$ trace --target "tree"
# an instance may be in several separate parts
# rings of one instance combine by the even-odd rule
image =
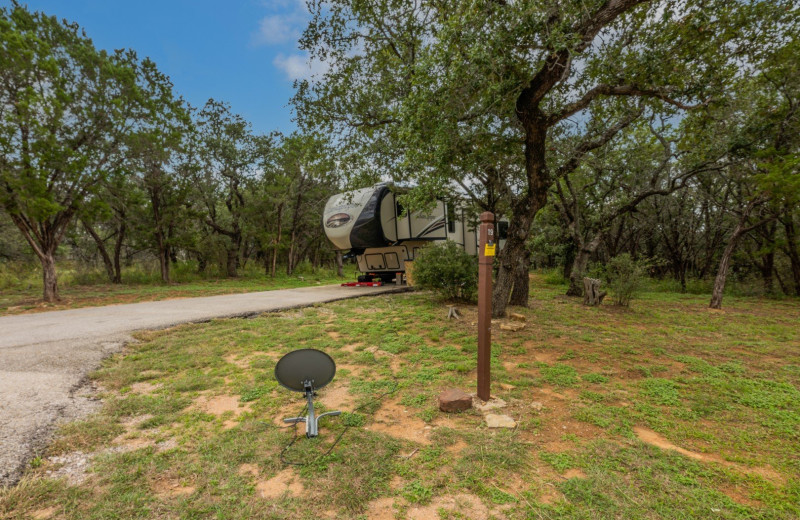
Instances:
[[[186,160],[180,155],[188,152],[193,130],[188,110],[182,99],[174,97],[171,80],[162,73],[150,59],[137,63],[138,80],[141,88],[143,102],[140,110],[137,114],[133,130],[127,141],[128,152],[127,165],[135,174],[141,189],[147,196],[151,222],[146,227],[159,260],[161,278],[164,283],[170,283],[170,256],[173,251],[173,235],[185,215],[184,208],[187,202],[189,190],[189,175],[182,175],[186,169]]]
[[[77,25],[58,21],[41,13],[32,13],[16,4],[0,10],[0,174],[0,202],[42,264],[44,299],[51,302],[59,298],[54,254],[69,226],[86,202],[100,187],[104,178],[121,164],[120,147],[127,130],[126,120],[138,96],[129,54],[121,51],[111,55],[97,51]]]
[[[486,157],[500,157],[503,174],[499,181],[509,205],[511,217],[508,240],[498,258],[499,268],[493,299],[494,315],[503,315],[513,288],[520,285],[513,303],[527,303],[527,241],[534,218],[547,202],[550,188],[559,176],[578,167],[589,152],[603,146],[630,122],[642,99],[648,110],[671,117],[684,110],[702,106],[721,93],[739,69],[737,54],[743,45],[768,45],[778,30],[788,2],[750,2],[610,0],[575,3],[527,1],[515,2],[362,2],[354,0],[310,1],[313,17],[300,43],[316,59],[328,61],[329,70],[314,82],[300,82],[294,101],[302,124],[341,137],[342,158],[351,160],[354,180],[369,170],[411,183],[427,195],[449,189],[459,168],[440,168],[446,157],[460,157],[459,163],[486,166]]]
[[[800,137],[800,115],[797,110],[800,103],[800,64],[797,26],[787,43],[776,48],[757,52],[769,55],[759,74],[742,79],[737,86],[737,97],[725,108],[728,114],[726,120],[739,122],[738,145],[733,153],[739,161],[730,169],[729,179],[733,203],[729,207],[735,218],[735,224],[720,259],[709,306],[718,310],[721,306],[731,258],[740,241],[749,233],[779,218],[782,208],[794,208],[800,200]]]
[[[80,220],[82,226],[91,237],[95,244],[102,260],[110,283],[118,284],[122,283],[121,260],[122,250],[129,232],[132,210],[143,203],[141,192],[126,171],[110,175],[103,183],[103,187],[93,199],[93,204],[88,205],[81,211]],[[107,242],[113,238],[113,249],[109,252]]]
[[[255,170],[260,158],[267,154],[272,145],[272,138],[254,135],[248,122],[239,115],[231,113],[229,105],[211,99],[205,104],[198,117],[199,144],[195,169],[195,185],[203,208],[204,222],[215,234],[223,239],[225,252],[225,270],[228,277],[235,277],[240,263],[240,256],[246,233],[245,209],[247,205],[248,186],[257,174]]]

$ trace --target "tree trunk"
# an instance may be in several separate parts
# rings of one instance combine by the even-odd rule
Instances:
[[[564,259],[563,272],[563,278],[568,281],[571,277],[571,274],[575,259],[575,248],[573,244],[567,246]]]
[[[56,268],[55,261],[55,252],[66,231],[68,225],[74,215],[73,208],[61,213],[49,222],[39,223],[39,229],[44,232],[38,235],[30,220],[14,213],[8,213],[11,219],[22,233],[24,237],[42,263],[43,279],[43,300],[50,302],[59,300]]]
[[[163,244],[163,237],[161,233],[157,233],[157,237],[159,252],[159,257],[161,278],[163,283],[170,283],[170,267],[168,250]]]
[[[195,255],[197,259],[198,263],[198,272],[200,273],[204,273],[207,267],[207,260],[205,256],[199,252],[196,252]]]
[[[115,277],[114,266],[105,246],[103,239],[99,235],[85,220],[81,219],[84,229],[88,232],[95,242],[101,257],[110,283],[115,283]]]
[[[800,297],[800,251],[798,251],[798,245],[796,235],[796,230],[793,222],[790,216],[790,220],[784,220],[783,222],[786,236],[786,245],[784,246],[784,250],[790,261],[792,276],[796,295]]]
[[[504,317],[513,287],[519,259],[525,254],[525,244],[530,228],[532,217],[519,213],[514,214],[520,216],[512,220],[509,227],[509,233],[507,241],[498,258],[499,266],[492,297],[492,316],[496,318]],[[528,280],[518,280],[520,285],[524,286],[528,285]],[[527,287],[523,287],[518,290],[528,291]]]
[[[527,307],[529,300],[529,296],[530,260],[530,251],[526,248],[518,262],[514,274],[514,283],[510,298],[510,304],[513,305]]]
[[[58,292],[58,287],[55,260],[53,251],[46,251],[44,255],[39,259],[41,259],[43,274],[43,299],[48,302],[54,302],[60,299]]]
[[[114,256],[114,275],[112,283],[119,284],[121,283],[121,254],[123,243],[126,233],[126,224],[124,220],[124,214],[123,219],[118,229],[116,243],[115,241]]]
[[[721,309],[722,300],[731,258],[740,238],[744,233],[744,227],[754,203],[750,203],[743,212],[732,234],[730,239],[723,252],[719,265],[712,292],[712,297],[709,306],[715,309]]]
[[[160,265],[161,278],[163,283],[170,283],[170,277],[169,254],[168,247],[162,226],[160,206],[160,201],[156,191],[151,190],[150,196],[153,213],[154,229]]]
[[[282,236],[282,212],[284,203],[280,203],[278,207],[277,216],[277,234],[273,241],[273,250],[271,270],[270,274],[273,279],[276,276],[277,268],[277,263],[278,251],[280,243]]]
[[[295,244],[296,238],[296,234],[294,229],[292,229],[290,240],[290,246],[287,261],[287,275],[291,275],[293,271],[294,267]]]
[[[718,269],[713,288],[711,301],[709,307],[720,310],[731,257],[735,248],[739,238],[738,233],[742,224],[739,224],[731,239],[723,252]]]
[[[774,284],[774,279],[773,275],[774,271],[774,264],[775,254],[772,250],[765,254],[760,266],[765,293],[768,295],[773,295],[775,291]]]
[[[569,296],[580,296],[584,294],[584,285],[583,280],[591,255],[595,253],[602,239],[602,234],[596,234],[588,244],[584,243],[581,238],[576,238],[577,251],[569,277],[570,283],[566,295]]]
[[[227,252],[226,273],[228,277],[236,278],[238,274],[237,272],[238,258],[238,248],[228,248]]]
[[[539,210],[546,204],[548,190],[553,182],[547,169],[545,151],[547,127],[545,114],[538,108],[521,110],[520,101],[525,94],[524,91],[518,102],[518,114],[525,130],[525,169],[528,181],[528,189],[513,203],[511,212],[514,217],[510,223],[507,241],[499,257],[499,267],[492,299],[492,316],[496,318],[503,317],[514,283],[516,267],[520,258],[524,258],[526,247],[526,241],[529,235],[532,223]],[[520,284],[529,285],[529,278],[519,279]],[[528,293],[528,286],[523,290]]]
[[[343,256],[341,251],[337,250],[336,253],[336,260],[337,276],[341,278],[345,277],[344,276],[343,267]]]
[[[584,299],[583,304],[589,306],[596,306],[602,304],[602,302],[607,293],[604,291],[600,291],[601,281],[602,280],[589,278],[587,277],[582,279],[583,286],[584,286],[582,291],[584,295]]]
[[[683,261],[677,266],[678,272],[678,276],[681,288],[681,293],[687,293],[687,281],[686,277],[687,273],[687,266],[685,261]]]

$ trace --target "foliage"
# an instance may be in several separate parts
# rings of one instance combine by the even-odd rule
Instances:
[[[54,255],[68,228],[78,214],[97,202],[96,195],[104,179],[122,166],[121,145],[129,119],[133,117],[140,100],[130,52],[118,51],[112,54],[97,50],[77,25],[38,13],[31,13],[16,3],[0,10],[0,67],[3,77],[0,89],[0,203],[43,264],[44,298],[50,301],[59,298]]]
[[[605,265],[603,269],[605,278],[611,293],[614,303],[621,306],[629,306],[631,302],[643,288],[646,279],[648,263],[641,260],[634,260],[629,253],[624,253],[609,260]]]
[[[476,259],[465,252],[464,248],[452,241],[448,240],[441,244],[430,244],[423,248],[415,259],[413,275],[415,284],[423,288],[432,290],[448,299],[470,301],[475,297],[477,290],[478,276]]]
[[[349,179],[356,184],[382,176],[413,186],[417,198],[461,192],[483,208],[510,214],[509,239],[498,257],[498,272],[493,299],[493,313],[502,315],[511,295],[512,303],[527,304],[528,256],[525,246],[535,217],[547,205],[551,187],[563,176],[577,169],[595,151],[612,142],[621,131],[641,119],[681,120],[688,113],[706,114],[702,109],[713,101],[723,105],[740,78],[789,38],[797,24],[797,6],[791,1],[730,2],[726,0],[575,2],[452,2],[424,1],[404,4],[393,1],[322,0],[309,3],[312,18],[300,42],[313,60],[326,61],[325,72],[310,80],[300,81],[294,102],[302,127],[340,136],[337,142]],[[753,51],[743,64],[742,53]]]

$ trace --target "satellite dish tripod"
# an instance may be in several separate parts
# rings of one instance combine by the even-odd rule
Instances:
[[[314,380],[305,380],[302,382],[304,394],[307,400],[308,415],[302,417],[284,418],[283,422],[294,424],[302,422],[306,424],[306,437],[310,438],[318,436],[318,430],[319,420],[327,416],[337,416],[341,414],[341,411],[333,411],[324,413],[315,417],[313,398],[315,394],[313,384]]]

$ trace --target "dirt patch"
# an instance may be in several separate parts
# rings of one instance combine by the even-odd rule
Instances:
[[[586,478],[586,474],[581,470],[576,468],[571,468],[566,471],[563,476],[567,479],[578,478],[582,479]]]
[[[43,520],[51,518],[57,510],[57,508],[53,506],[47,508],[41,509],[35,511],[31,513],[33,520]]]
[[[124,447],[131,451],[155,445],[155,442],[144,437],[139,436],[129,437],[128,433],[118,436],[112,440],[113,444]]]
[[[348,344],[343,346],[340,350],[345,351],[343,352],[353,353],[357,352],[359,348],[363,346],[363,343],[358,342],[356,343]]]
[[[394,520],[395,516],[394,499],[390,497],[383,497],[369,502],[367,509],[367,518],[370,520]]]
[[[304,486],[297,477],[294,470],[290,467],[280,472],[275,476],[268,480],[257,483],[256,489],[261,498],[274,499],[282,496],[286,493],[293,497],[300,496],[304,490]]]
[[[320,392],[319,401],[325,405],[326,409],[335,410],[341,410],[346,411],[352,409],[355,399],[349,392],[349,385],[337,382],[328,387],[323,388]]]
[[[736,503],[747,506],[757,508],[763,507],[763,503],[761,501],[751,498],[747,491],[738,487],[730,486],[722,486],[717,489]]]
[[[196,488],[193,486],[183,486],[180,482],[173,480],[166,479],[164,480],[157,480],[151,486],[156,495],[173,497],[190,495],[195,492]]]
[[[524,342],[523,347],[527,350],[526,357],[528,360],[532,357],[534,361],[548,364],[552,364],[558,361],[558,358],[564,354],[553,349],[545,349],[541,347],[541,342],[537,341],[529,340]]]
[[[153,418],[153,414],[141,414],[143,415],[132,416],[120,421],[120,424],[125,427],[127,431],[131,431],[137,428],[141,424],[146,421]]]
[[[408,520],[440,520],[439,510],[441,509],[462,518],[468,518],[471,520],[487,520],[489,517],[489,510],[481,501],[478,497],[468,494],[462,493],[451,496],[434,498],[428,506],[419,506],[409,509],[407,516]]]
[[[266,356],[271,357],[278,353],[273,354],[262,352],[258,352],[247,355],[241,356],[237,354],[230,354],[224,357],[224,361],[237,367],[244,370],[250,369],[252,362],[257,358]]]
[[[226,363],[232,364],[242,369],[249,368],[249,360],[245,358],[241,358],[236,354],[229,354],[223,358]]]
[[[249,412],[253,409],[251,403],[241,403],[238,396],[232,395],[220,395],[209,397],[204,395],[195,400],[192,406],[206,413],[218,416],[221,416],[228,413],[232,413],[234,418],[225,420],[222,425],[226,429],[230,429],[236,426],[237,422],[235,419],[245,412]]]
[[[363,366],[344,363],[338,363],[337,366],[337,373],[342,370],[348,370],[348,377],[358,377],[365,371],[365,367]]]
[[[539,498],[538,501],[543,504],[550,505],[555,504],[563,499],[563,494],[551,483],[545,483],[540,490]]]
[[[211,397],[202,396],[195,401],[195,406],[202,411],[215,415],[222,415],[228,412],[232,412],[237,416],[245,412],[251,411],[251,403],[241,403],[238,396],[230,395],[219,395]]]
[[[338,340],[341,338],[341,334],[339,332],[333,331],[327,331],[328,336],[333,340],[337,341]]]
[[[390,401],[385,403],[375,414],[373,423],[367,428],[373,431],[384,433],[393,437],[408,440],[422,444],[430,444],[429,434],[432,428],[423,421],[415,416],[406,408],[401,405],[396,401]]]
[[[456,455],[461,453],[464,449],[468,447],[468,444],[464,440],[460,439],[451,445],[446,448],[446,451]]]
[[[543,387],[535,390],[544,396],[560,400],[569,400],[573,401],[577,399],[578,394],[575,390],[566,388],[552,389]]]
[[[786,481],[782,475],[773,469],[767,466],[755,467],[750,467],[740,464],[728,461],[717,455],[696,452],[677,446],[656,432],[647,428],[636,426],[633,429],[638,438],[643,442],[657,447],[661,449],[675,451],[683,455],[693,459],[705,462],[714,462],[736,470],[742,473],[761,476],[767,480],[782,484]]]
[[[255,464],[245,463],[240,466],[238,470],[239,474],[244,476],[249,475],[256,477],[259,475],[259,467]]]
[[[148,395],[153,393],[162,387],[162,384],[155,384],[148,382],[136,382],[131,385],[131,391],[138,394]]]

